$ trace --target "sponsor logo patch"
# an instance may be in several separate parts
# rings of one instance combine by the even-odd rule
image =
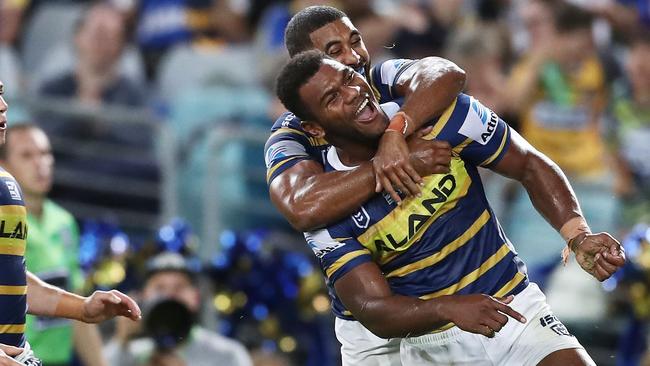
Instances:
[[[498,122],[498,116],[488,108],[483,105],[477,100],[470,96],[470,108],[463,124],[459,130],[459,133],[476,141],[482,145],[486,145],[490,140],[496,130]]]

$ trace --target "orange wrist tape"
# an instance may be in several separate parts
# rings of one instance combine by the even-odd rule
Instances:
[[[403,135],[405,135],[407,131],[409,123],[409,117],[403,111],[399,111],[394,115],[385,131],[394,131],[399,132]]]
[[[568,261],[570,255],[571,249],[569,246],[569,242],[580,234],[583,233],[590,234],[591,230],[585,220],[582,216],[578,216],[571,219],[564,224],[560,229],[560,233],[563,238],[567,243],[565,247],[562,252],[562,261],[565,266]]]
[[[590,235],[591,231],[585,220],[582,216],[578,216],[573,218],[568,221],[562,226],[560,230],[560,234],[566,242],[574,238],[581,233],[586,233]]]

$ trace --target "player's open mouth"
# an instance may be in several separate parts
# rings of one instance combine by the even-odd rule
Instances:
[[[358,106],[355,113],[355,121],[362,123],[368,123],[374,120],[377,114],[377,111],[373,104],[368,96],[365,96],[361,102]]]
[[[6,130],[7,126],[7,121],[5,120],[0,120],[0,130]]]

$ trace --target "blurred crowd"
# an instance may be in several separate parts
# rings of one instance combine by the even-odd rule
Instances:
[[[296,11],[310,5],[327,4],[344,10],[361,32],[374,63],[388,58],[420,58],[433,55],[451,59],[467,72],[466,91],[501,116],[538,149],[556,162],[569,178],[592,230],[615,233],[621,238],[632,236],[640,258],[650,244],[650,232],[638,228],[650,223],[650,2],[643,0],[285,0],[123,0],[89,1],[1,0],[0,5],[0,79],[4,84],[10,124],[29,122],[49,135],[57,168],[50,197],[72,212],[76,219],[109,218],[118,226],[131,226],[133,234],[150,235],[169,203],[160,192],[165,179],[175,179],[171,214],[184,217],[198,234],[204,232],[208,161],[220,160],[216,197],[221,200],[220,228],[245,229],[268,227],[290,230],[280,217],[268,215],[268,198],[264,181],[247,183],[248,175],[264,170],[262,155],[264,135],[284,109],[271,92],[278,67],[288,58],[283,42],[284,27]],[[623,284],[645,283],[650,276],[650,263],[639,271],[649,274],[630,281],[622,276],[601,286],[572,266],[558,270],[562,239],[533,208],[525,192],[508,181],[486,172],[484,177],[491,202],[508,235],[527,264],[531,279],[543,285],[558,316],[588,335],[596,324],[608,324],[608,319],[623,319],[628,305],[649,309],[634,312],[635,324],[644,324],[650,313],[650,303],[645,295],[629,298]],[[217,157],[209,139],[215,126],[234,129],[234,136],[258,130],[263,139],[252,144],[223,143]],[[633,365],[641,361],[645,344],[629,359],[614,357],[617,339],[601,345],[596,338],[592,342],[606,350],[603,364]],[[255,365],[282,365],[292,358],[255,357]],[[173,145],[173,165],[161,163],[161,155]],[[613,328],[615,335],[629,330],[623,325]],[[170,139],[161,139],[160,128],[169,131]],[[621,292],[613,302],[607,291]],[[647,329],[629,328],[646,335]],[[224,251],[224,241],[214,245]],[[221,300],[235,301],[229,294]]]

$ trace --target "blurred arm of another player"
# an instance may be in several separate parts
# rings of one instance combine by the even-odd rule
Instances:
[[[466,331],[492,337],[509,321],[510,317],[525,324],[526,319],[519,313],[507,305],[515,297],[497,298],[482,294],[464,295],[447,295],[428,300],[394,294],[376,263],[366,262],[352,269],[335,282],[335,290],[345,307],[352,312],[353,316],[378,337],[385,338],[411,337],[421,335],[451,323]]]
[[[372,160],[376,182],[375,191],[380,192],[384,190],[390,193],[396,202],[402,201],[393,188],[398,188],[401,192],[411,195],[420,194],[418,184],[422,183],[422,178],[413,167],[409,158],[409,151],[405,139],[435,117],[440,116],[464,88],[466,77],[465,72],[451,61],[437,57],[428,57],[416,61],[401,73],[395,83],[395,90],[398,96],[404,97],[404,102],[398,112],[391,120],[379,143],[377,152]]]
[[[123,316],[135,321],[141,319],[141,310],[133,299],[116,290],[106,291],[95,291],[91,296],[85,297],[74,294],[48,284],[41,280],[30,272],[27,272],[27,291],[28,313],[34,315],[58,317],[81,321],[87,323],[98,323],[119,316]]]
[[[502,158],[492,169],[505,176],[519,181],[525,188],[536,210],[560,233],[567,243],[563,256],[566,262],[571,250],[575,253],[577,261],[583,269],[600,281],[607,279],[619,268],[625,264],[625,253],[620,243],[609,234],[604,232],[593,234],[583,216],[577,199],[567,179],[559,167],[551,160],[533,147],[514,130],[510,130],[511,134],[510,146]]]

